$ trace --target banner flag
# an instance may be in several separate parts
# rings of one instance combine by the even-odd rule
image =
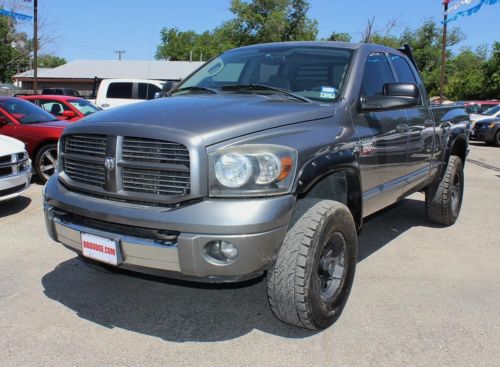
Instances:
[[[2,9],[0,9],[0,15],[2,15],[10,17],[14,19],[21,20],[31,20],[33,16],[29,16],[24,14],[17,13],[10,11]]]
[[[449,23],[450,22],[455,21],[460,17],[469,16],[473,15],[479,11],[484,4],[489,5],[493,5],[500,2],[500,0],[480,0],[479,4],[475,5],[468,9],[463,11],[457,12],[454,16],[447,19],[446,22],[442,21],[441,20],[441,24]]]

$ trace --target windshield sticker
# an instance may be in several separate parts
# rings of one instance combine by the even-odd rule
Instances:
[[[328,87],[322,86],[321,89],[320,98],[329,99],[333,99],[337,98],[338,92],[338,91],[336,88],[332,87]]]

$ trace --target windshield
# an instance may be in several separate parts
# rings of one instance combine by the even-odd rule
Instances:
[[[20,123],[24,124],[44,122],[54,121],[56,119],[53,115],[49,113],[32,103],[27,101],[15,98],[0,101],[0,106],[19,121]]]
[[[88,101],[83,99],[79,100],[70,100],[69,103],[84,115],[86,116],[94,113],[99,111],[98,108]]]
[[[492,116],[496,114],[496,113],[500,111],[500,105],[499,105],[492,107],[488,109],[481,114],[485,115]]]
[[[253,93],[272,94],[280,91],[272,89],[277,88],[311,100],[323,102],[333,102],[338,99],[352,55],[351,50],[328,47],[294,46],[284,45],[280,47],[272,47],[266,46],[238,49],[224,53],[207,64],[177,87],[173,93],[175,95],[186,93],[209,91],[220,93]],[[235,88],[230,86],[242,86],[251,88]],[[271,88],[257,88],[260,86],[266,86]]]

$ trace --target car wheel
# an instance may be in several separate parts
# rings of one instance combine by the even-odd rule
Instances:
[[[316,203],[303,214],[288,231],[273,267],[268,271],[267,286],[269,303],[275,316],[283,322],[296,326],[314,330],[323,329],[332,324],[340,315],[347,301],[353,282],[357,258],[357,242],[356,227],[350,211],[345,205],[334,201],[324,200]]]
[[[495,135],[494,141],[494,145],[498,147],[499,145],[500,147],[500,131],[499,129]]]
[[[439,183],[429,186],[426,190],[426,195],[425,199],[427,216],[430,221],[439,224],[448,226],[454,224],[458,217],[460,212],[463,197],[464,183],[464,178],[463,165],[459,156],[451,156],[448,163],[445,173]]]
[[[50,176],[54,173],[57,167],[57,144],[49,144],[42,147],[38,152],[35,159],[35,164],[34,162],[36,172],[39,178],[42,183],[46,182]]]

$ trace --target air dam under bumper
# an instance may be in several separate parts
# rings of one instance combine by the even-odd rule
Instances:
[[[141,272],[201,281],[222,282],[239,281],[257,276],[272,264],[285,236],[292,214],[296,198],[292,195],[254,199],[205,200],[175,209],[167,209],[159,207],[149,207],[104,200],[69,191],[53,176],[44,188],[44,209],[47,229],[52,239],[81,254],[81,232],[88,233],[114,239],[118,241],[123,260],[119,267]],[[204,253],[205,246],[209,241],[229,241],[238,249],[238,255],[234,260],[223,264],[209,259]],[[153,238],[127,233],[120,233],[120,226],[127,226],[148,230],[172,231],[179,234],[174,242],[166,244]],[[92,226],[92,222],[100,221],[104,224],[109,223],[109,229],[102,226]],[[74,219],[80,217],[83,221]]]

